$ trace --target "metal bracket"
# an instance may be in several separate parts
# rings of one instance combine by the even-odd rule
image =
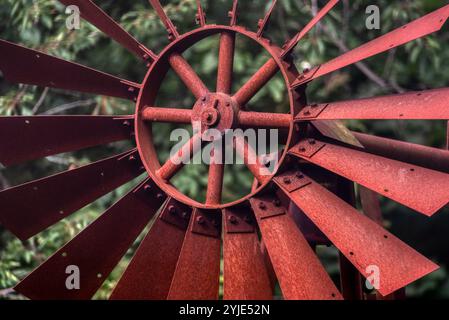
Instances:
[[[193,213],[193,220],[191,226],[191,232],[202,235],[215,238],[220,238],[221,232],[221,216],[219,211],[213,213],[209,213],[204,211],[200,209],[195,209]]]
[[[281,201],[277,197],[273,196],[262,196],[258,197],[253,197],[250,201],[252,207],[258,219],[264,219],[268,218],[282,215],[286,214],[286,209],[282,205]]]
[[[313,104],[305,107],[296,115],[295,120],[299,121],[304,120],[308,120],[317,118],[322,112],[324,110],[328,107],[329,104]]]
[[[255,233],[255,222],[252,215],[250,214],[251,210],[247,209],[234,208],[230,209],[229,208],[222,211],[224,224],[225,226],[225,231],[228,233]]]
[[[319,65],[311,70],[305,71],[301,74],[298,77],[292,84],[291,87],[291,89],[295,89],[300,86],[305,84],[311,80],[321,67],[321,65]]]
[[[179,228],[182,230],[187,230],[191,215],[192,209],[171,198],[170,197],[165,204],[163,209],[159,217],[163,221]]]
[[[287,172],[285,173],[279,174],[278,176],[274,178],[274,180],[277,184],[288,192],[291,193],[304,187],[312,183],[312,181],[302,173],[300,172]]]
[[[326,145],[324,142],[318,141],[314,139],[306,139],[308,140],[303,140],[301,141],[292,148],[289,152],[298,155],[302,157],[310,158],[312,157],[318,152]]]

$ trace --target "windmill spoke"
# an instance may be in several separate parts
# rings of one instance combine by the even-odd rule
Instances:
[[[449,88],[438,89],[379,97],[313,105],[305,107],[296,117],[296,120],[302,121],[319,120],[369,119],[418,119],[427,120],[449,119],[449,101],[447,97],[449,93]]]
[[[175,71],[187,87],[194,95],[198,99],[206,95],[209,91],[207,87],[196,73],[184,58],[178,53],[173,53],[169,58],[169,62],[174,71]]]
[[[238,4],[238,0],[233,0],[233,5],[231,11],[228,12],[228,15],[231,20],[230,21],[230,26],[235,26],[237,22],[237,14]]]
[[[219,59],[218,64],[217,87],[217,92],[231,94],[233,71],[234,56],[235,44],[235,34],[230,32],[223,32],[220,37]]]
[[[191,213],[191,208],[185,206],[173,199],[168,199],[165,204],[159,216],[155,221],[148,233],[140,245],[123,275],[111,295],[110,299],[115,300],[165,300],[168,294],[173,276],[182,246]]]
[[[312,300],[321,299],[329,300],[334,299],[342,299],[340,294],[317,257],[291,217],[286,212],[279,200],[272,196],[268,196],[255,197],[250,200],[251,205],[255,213],[260,230],[282,290],[283,297],[288,300],[295,299],[303,300],[308,299]]]
[[[432,215],[449,202],[449,175],[444,173],[403,162],[397,161],[341,146],[314,140],[300,142],[289,150],[290,154],[297,156],[351,180],[428,216]]]
[[[272,0],[272,2],[269,9],[265,15],[263,19],[259,20],[258,24],[257,37],[261,38],[266,29],[267,25],[268,22],[276,5],[277,1],[278,0]]]
[[[297,80],[293,83],[293,87],[301,85],[322,76],[345,67],[386,51],[402,45],[419,38],[426,36],[431,33],[439,31],[449,16],[449,4],[439,9],[406,25],[395,30],[367,43],[340,56],[299,76]]]
[[[202,133],[196,133],[193,137],[180,148],[179,151],[172,155],[170,157],[156,172],[160,178],[168,181],[198,152],[202,149]]]
[[[58,0],[67,6],[75,5],[80,9],[81,16],[124,47],[137,56],[142,59],[148,61],[148,60],[153,61],[157,58],[157,55],[140,43],[117,23],[91,0]]]
[[[319,23],[324,16],[326,16],[329,11],[337,4],[338,4],[339,0],[330,0],[318,13],[305,27],[288,42],[281,55],[282,57],[286,55],[292,51],[296,46],[301,39],[314,27]]]
[[[279,68],[276,62],[273,58],[270,58],[241,88],[240,88],[234,96],[234,98],[238,104],[242,107],[248,103],[255,94],[278,72]]]
[[[142,114],[142,118],[147,121],[155,122],[178,123],[187,124],[191,123],[192,109],[182,109],[168,108],[152,107],[148,106],[143,110]]]
[[[0,61],[0,69],[7,80],[16,83],[22,83],[40,86],[57,88],[97,94],[134,100],[136,99],[140,89],[140,84],[135,83],[71,62],[54,57],[41,52],[23,47],[4,40],[0,40],[0,51],[2,54]]]
[[[363,215],[350,205],[317,183],[301,173],[287,172],[274,180],[284,192],[315,224],[358,270],[365,277],[371,274],[371,267],[378,268],[380,280],[378,291],[385,296],[436,270],[438,266],[420,254],[370,219]]]
[[[221,203],[223,183],[224,173],[224,164],[223,153],[221,148],[214,148],[212,152],[210,165],[209,166],[209,172],[207,189],[206,198],[206,204],[216,205]]]
[[[148,184],[152,190],[156,190],[156,186],[149,181],[147,181],[120,200],[96,220],[42,264],[15,287],[16,291],[32,299],[61,300],[90,299],[101,286],[126,252],[159,208],[164,199],[156,197],[158,192],[147,192]],[[76,290],[70,290],[66,287],[68,275],[67,266],[77,266],[80,276],[80,287]]]

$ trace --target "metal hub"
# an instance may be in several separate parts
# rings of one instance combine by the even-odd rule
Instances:
[[[192,125],[194,129],[202,133],[203,140],[208,141],[212,141],[218,132],[222,135],[229,129],[233,128],[237,117],[238,107],[235,101],[229,95],[222,93],[211,93],[199,98],[193,109],[192,116]]]

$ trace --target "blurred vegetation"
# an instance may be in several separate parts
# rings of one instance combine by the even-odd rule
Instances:
[[[87,22],[81,21],[81,30],[67,31],[65,24],[65,7],[56,0],[0,0],[0,38],[15,42],[137,82],[142,80],[146,72],[145,67],[133,56]],[[308,89],[308,99],[312,102],[322,102],[381,95],[406,91],[443,87],[449,84],[449,51],[449,31],[446,25],[443,31],[339,71],[314,82]],[[343,0],[300,44],[295,51],[295,63],[299,69],[319,64],[446,4],[443,0],[390,1],[386,0]],[[102,198],[51,228],[23,243],[0,227],[0,299],[22,299],[9,289],[56,250],[79,232],[135,184],[131,183]],[[447,209],[429,219],[389,200],[382,199],[387,227],[400,238],[441,265],[441,269],[410,286],[407,293],[412,297],[449,298],[449,278],[446,273],[449,262],[449,217]],[[131,103],[119,99],[25,85],[9,84],[0,77],[0,115],[67,114],[131,114],[134,107]],[[66,170],[72,166],[79,166],[129,148],[127,142],[108,145],[50,157],[0,170],[0,189]],[[147,1],[104,0],[95,2],[119,22],[140,41],[157,52],[168,43],[166,32]],[[378,135],[441,148],[445,145],[446,121],[349,121],[348,125],[353,129]],[[267,36],[276,44],[281,45],[309,21],[313,13],[327,1],[307,0],[280,0],[273,14]],[[184,55],[208,85],[214,87],[217,62],[217,36],[201,41]],[[249,41],[239,38],[237,44],[234,90],[243,84],[266,60],[266,53]],[[249,108],[256,110],[283,110],[287,105],[285,88],[282,78],[277,76],[250,103]],[[164,106],[191,107],[195,100],[174,74],[169,73],[160,92],[159,103]],[[161,1],[181,33],[194,28],[195,0]],[[203,198],[207,179],[206,168],[190,166],[175,182],[182,191],[198,199]],[[238,24],[254,30],[271,1],[255,0],[240,1]],[[226,178],[225,196],[229,199],[239,197],[250,188],[252,179],[243,167],[233,170]],[[232,0],[203,0],[209,23],[228,24],[227,12],[231,6]],[[103,300],[107,297],[136,248],[136,242],[95,297]],[[365,8],[372,4],[379,5],[381,12],[381,30],[365,30]],[[160,124],[156,141],[161,159],[166,158],[171,145],[167,138],[172,127]],[[330,248],[320,248],[319,253],[331,273],[335,275],[338,271],[336,250]]]

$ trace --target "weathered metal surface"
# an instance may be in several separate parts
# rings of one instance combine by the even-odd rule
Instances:
[[[201,4],[201,0],[196,0],[197,8],[197,13],[195,17],[196,23],[203,27],[204,26],[206,25],[206,15]]]
[[[334,59],[305,73],[301,74],[293,84],[294,87],[298,86],[342,68],[399,46],[432,33],[440,30],[449,16],[449,5],[447,5],[431,13],[382,36],[373,40]]]
[[[140,84],[121,79],[111,75],[71,62],[57,58],[35,50],[30,49],[4,40],[0,40],[0,50],[1,54],[0,65],[0,69],[7,80],[12,82],[64,89],[97,94],[134,100],[136,99],[140,89]]]
[[[158,57],[153,52],[140,43],[132,36],[127,32],[91,0],[58,0],[67,6],[76,5],[80,11],[81,16],[117,42],[140,58],[147,61],[156,59]]]
[[[267,183],[271,178],[272,174],[267,167],[264,166],[260,161],[256,152],[252,146],[246,141],[244,137],[236,137],[234,140],[236,154],[240,156],[247,167],[260,184]]]
[[[211,162],[209,166],[209,171],[207,188],[206,195],[206,204],[220,204],[222,199],[222,194],[224,174],[224,169],[225,171],[223,152],[222,148],[214,148],[211,153]]]
[[[327,120],[360,119],[417,119],[428,120],[449,119],[449,101],[447,97],[449,94],[449,88],[445,88],[418,92],[413,92],[388,96],[330,103],[322,104],[305,108],[295,117],[295,120]]]
[[[40,232],[97,199],[143,173],[143,169],[136,150],[135,150],[81,167],[5,190],[0,193],[0,202],[2,206],[0,213],[0,223],[18,237],[24,240]]]
[[[163,202],[164,198],[159,199],[157,195],[160,191],[151,181],[147,181],[131,192],[114,205],[73,239],[59,250],[17,285],[14,290],[32,299],[88,299],[92,297],[135,240]],[[78,267],[80,279],[80,287],[76,290],[69,290],[66,286],[67,280],[72,272],[67,272],[67,266],[74,266]],[[151,183],[151,192],[144,187]]]
[[[257,37],[262,37],[263,33],[266,31],[268,22],[272,14],[277,2],[277,0],[272,0],[272,2],[270,6],[263,19],[260,19],[258,22]]]
[[[254,227],[255,221],[248,223],[247,217],[253,216],[250,208],[233,208],[223,210],[223,225],[225,225],[223,236],[223,252],[224,274],[224,300],[271,300],[273,295],[270,281],[256,231]]]
[[[279,70],[278,64],[276,63],[275,59],[271,58],[241,87],[233,97],[241,107],[245,106],[251,99]]]
[[[133,117],[89,116],[9,116],[7,117],[0,117],[0,163],[7,166],[56,154],[71,151],[76,151],[85,148],[117,141],[130,139],[133,132]]]
[[[190,109],[161,108],[148,106],[142,112],[142,118],[147,121],[158,122],[177,123],[190,124],[191,122],[192,110]]]
[[[237,21],[237,14],[238,4],[238,0],[233,0],[233,5],[231,11],[228,12],[228,16],[230,19],[230,26],[235,26]]]
[[[260,128],[289,128],[292,122],[292,117],[290,114],[274,113],[255,112],[247,111],[239,111],[238,116],[238,121],[239,125],[243,127]]]
[[[199,209],[195,209],[191,219],[189,229],[186,233],[180,256],[178,261],[173,279],[171,285],[168,297],[169,300],[214,300],[218,298],[220,267],[221,241],[220,238],[203,235],[192,231],[195,223],[197,223],[197,218],[205,213],[200,211]],[[221,221],[221,216],[219,212],[207,213],[213,216]]]
[[[180,227],[179,223],[173,224],[162,218],[165,215],[171,216],[176,215],[188,224],[190,219],[191,209],[170,198],[166,203],[164,208],[159,217],[154,223],[134,255],[130,263],[112,293],[110,299],[117,300],[165,300],[168,294],[173,276],[182,246],[186,228]],[[172,208],[176,208],[174,213]]]
[[[263,218],[265,214],[264,209],[260,205],[261,201],[268,205],[277,199],[274,197],[270,197],[269,202],[267,196],[263,198],[254,197],[250,202],[257,219],[262,236],[281,287],[284,299],[342,299],[340,294],[317,257],[289,215],[285,214],[272,216],[267,218]]]
[[[330,0],[314,17],[304,28],[289,41],[287,43],[282,54],[282,56],[284,56],[291,52],[297,44],[315,25],[320,22],[323,17],[340,1],[338,0]]]
[[[290,193],[286,190],[282,184],[278,184],[295,203],[321,230],[331,241],[359,271],[362,275],[367,276],[367,267],[374,266],[379,267],[380,277],[380,287],[378,291],[385,296],[403,287],[437,269],[438,266],[420,254],[364,215],[360,214],[357,210],[314,181],[307,186]]]
[[[217,84],[216,91],[228,94],[231,94],[233,75],[234,58],[235,44],[235,33],[229,32],[224,32],[220,35],[219,56],[218,61],[217,80]]]
[[[156,12],[167,31],[169,35],[169,40],[173,41],[174,40],[179,37],[179,34],[176,27],[167,15],[161,5],[159,0],[149,0],[150,3]]]
[[[304,156],[300,151],[309,147],[308,141],[302,141],[290,149],[290,153],[358,183],[368,188],[426,215],[430,216],[449,202],[449,178],[448,174],[390,159],[328,143],[311,157]]]
[[[184,83],[194,95],[198,99],[199,99],[209,93],[209,91],[207,87],[188,63],[179,53],[173,53],[168,60],[170,64],[173,69]]]
[[[434,148],[402,141],[391,139],[355,132],[352,133],[360,142],[363,146],[365,151],[371,153],[381,156],[421,166],[435,170],[449,173],[449,152],[446,150]]]

